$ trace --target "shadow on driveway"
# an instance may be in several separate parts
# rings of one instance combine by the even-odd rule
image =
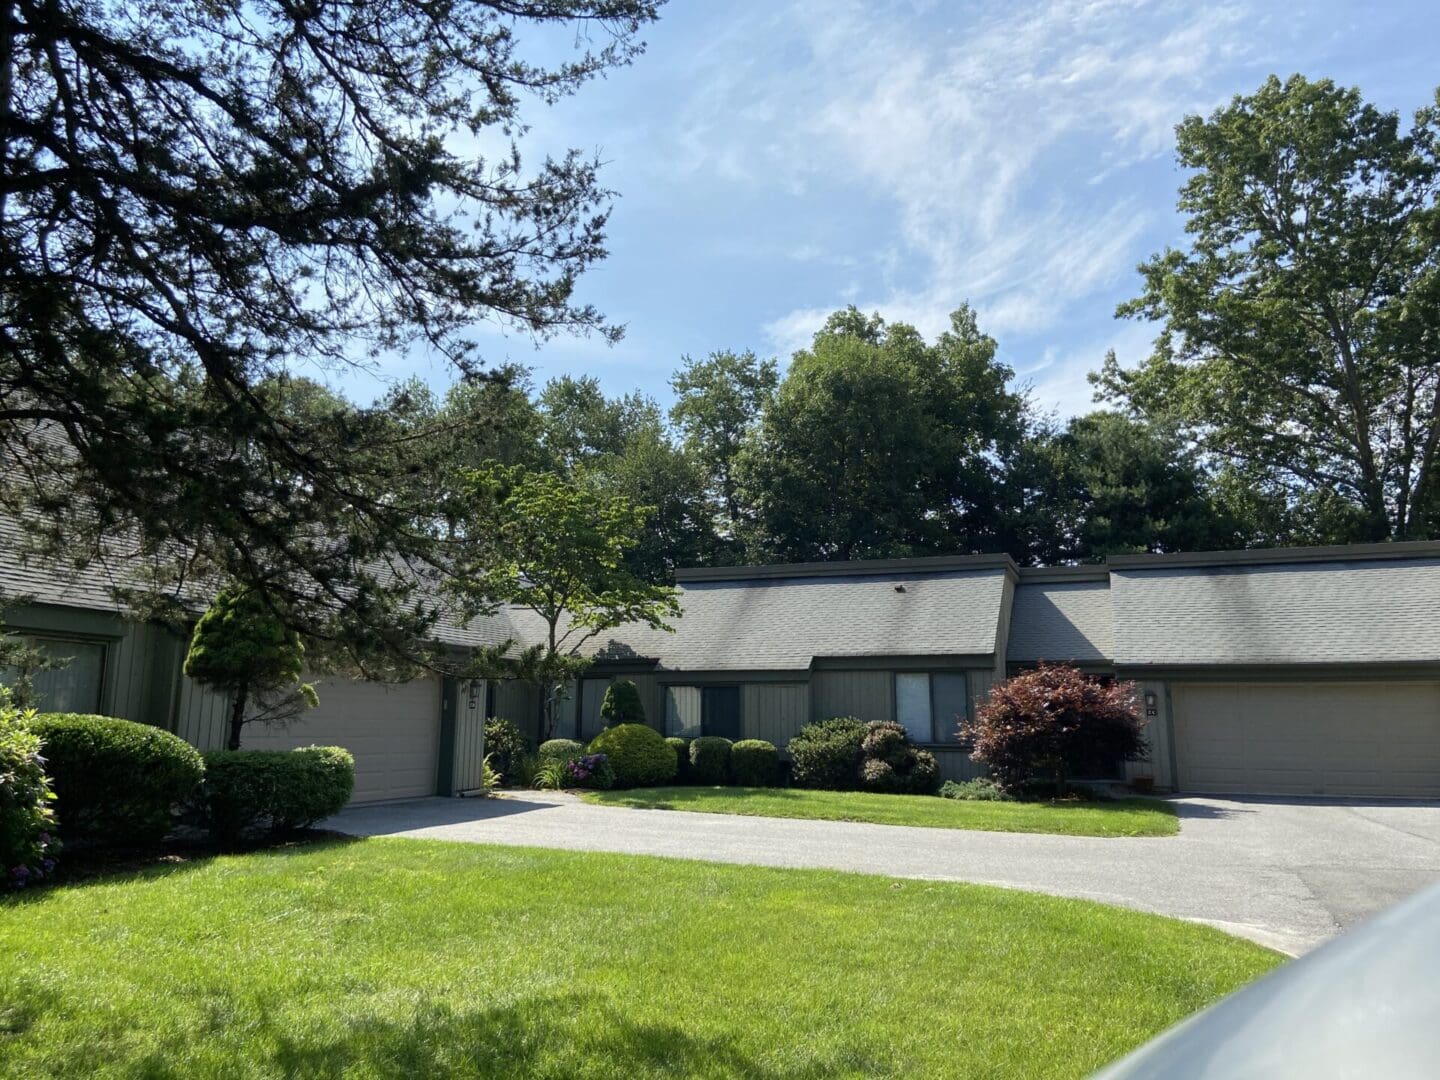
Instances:
[[[556,809],[561,803],[537,794],[523,793],[491,798],[447,798],[437,797],[348,808],[325,823],[325,827],[360,835],[381,836],[429,828],[488,821],[531,812]]]

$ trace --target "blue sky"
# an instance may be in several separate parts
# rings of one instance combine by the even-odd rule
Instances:
[[[937,333],[954,307],[968,299],[1039,406],[1068,415],[1091,407],[1085,376],[1113,346],[1126,364],[1146,355],[1153,328],[1113,319],[1115,304],[1135,293],[1137,262],[1183,236],[1173,203],[1181,175],[1173,160],[1173,125],[1188,112],[1206,113],[1274,73],[1333,77],[1407,116],[1440,86],[1440,5],[1431,0],[1377,0],[1371,3],[1225,3],[1070,0],[981,4],[934,0],[673,0],[645,35],[649,49],[636,63],[551,109],[532,107],[528,154],[575,145],[607,161],[602,180],[620,193],[611,221],[610,257],[583,280],[579,295],[628,328],[619,346],[564,337],[541,344],[486,328],[477,333],[487,358],[531,364],[538,381],[560,373],[594,374],[612,394],[639,389],[669,403],[668,379],[682,355],[748,348],[787,360],[831,310],[849,303]],[[452,378],[442,363],[417,354],[345,381],[352,395],[368,398],[387,380],[416,373],[439,388]]]

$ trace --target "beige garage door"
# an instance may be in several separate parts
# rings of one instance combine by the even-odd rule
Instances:
[[[1171,687],[1179,789],[1207,792],[1440,797],[1440,682],[1342,683],[1318,681],[1310,683],[1272,683],[1176,684]]]
[[[439,679],[430,677],[395,686],[348,679],[317,681],[316,685],[321,704],[284,728],[250,726],[243,737],[246,749],[287,749],[314,744],[344,746],[356,759],[356,784],[352,803],[433,795],[436,790],[440,714]]]

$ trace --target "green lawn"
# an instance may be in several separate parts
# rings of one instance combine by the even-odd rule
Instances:
[[[1175,835],[1180,830],[1174,807],[1158,799],[1132,798],[1101,802],[971,802],[924,796],[766,788],[703,787],[661,787],[585,793],[585,800],[604,805],[759,816],[851,821],[883,824],[993,831],[1061,834],[1106,837]]]
[[[0,900],[0,1075],[62,1077],[563,1077],[1080,1076],[1279,963],[1280,956],[1212,929],[1090,903],[969,885],[584,853],[378,838],[231,856]]]

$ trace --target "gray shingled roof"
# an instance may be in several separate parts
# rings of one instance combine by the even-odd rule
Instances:
[[[1028,582],[1023,576],[1015,591],[1008,638],[1007,661],[1024,663],[1045,660],[1061,662],[1072,661],[1083,663],[1109,662],[1112,655],[1111,608],[1109,584],[1106,579],[1073,581],[1058,580]]]
[[[1123,567],[1112,570],[1111,593],[1114,616],[1114,660],[1120,665],[1405,663],[1440,660],[1440,557],[1257,565]]]
[[[656,659],[662,668],[674,670],[804,670],[815,658],[899,655],[986,655],[994,653],[1006,572],[999,566],[975,570],[908,574],[894,572],[824,576],[748,578],[683,582],[681,601],[684,611],[673,634],[628,626],[601,635],[591,643],[603,657],[637,656]]]

